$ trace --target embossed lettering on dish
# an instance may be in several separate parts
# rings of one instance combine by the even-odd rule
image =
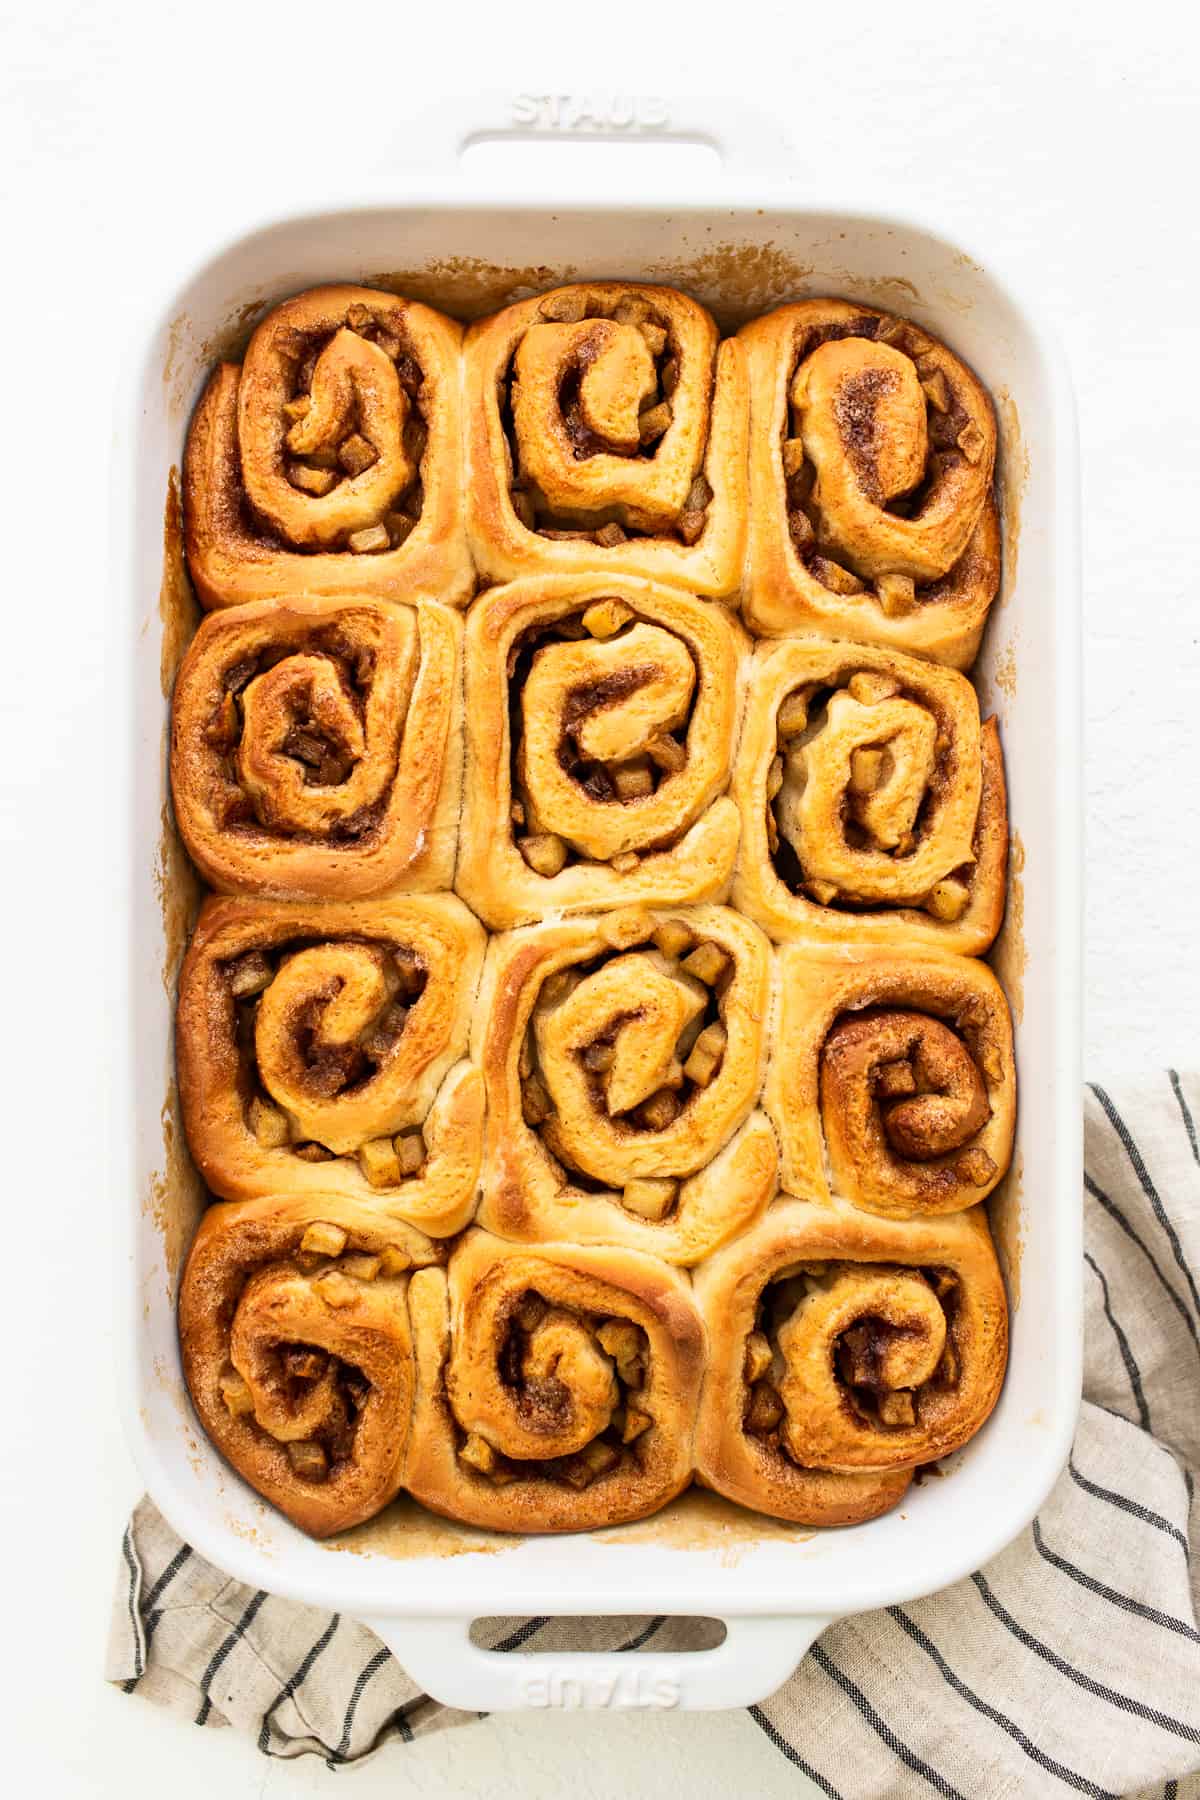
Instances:
[[[655,96],[589,95],[552,94],[548,95],[519,94],[513,98],[511,119],[515,125],[534,128],[539,131],[628,131],[632,133],[663,130],[669,126],[669,115],[665,100]]]
[[[680,1684],[675,1677],[651,1670],[644,1673],[635,1670],[610,1677],[590,1678],[555,1670],[547,1676],[531,1677],[521,1683],[522,1703],[529,1707],[569,1710],[667,1710],[677,1707],[681,1700]]]

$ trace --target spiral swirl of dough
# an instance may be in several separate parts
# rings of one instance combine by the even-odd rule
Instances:
[[[636,1251],[549,1245],[533,1253],[474,1229],[455,1247],[447,1273],[427,1269],[413,1279],[412,1306],[418,1353],[418,1398],[406,1483],[421,1501],[456,1518],[509,1530],[570,1530],[642,1516],[664,1504],[689,1478],[692,1415],[698,1387],[704,1340],[684,1277]]]
[[[874,1516],[901,1497],[912,1469],[959,1449],[983,1424],[999,1395],[1007,1354],[1007,1307],[1003,1283],[982,1207],[948,1218],[900,1222],[870,1217],[840,1199],[816,1204],[782,1199],[757,1226],[709,1259],[693,1278],[711,1344],[697,1431],[696,1462],[700,1480],[746,1505],[806,1523],[845,1523]]]
[[[538,577],[491,590],[472,610],[466,629],[467,768],[456,887],[481,918],[500,930],[557,910],[576,912],[637,901],[672,902],[716,898],[727,888],[736,850],[737,814],[726,793],[742,693],[742,633],[725,609],[646,582],[591,575]]]
[[[470,328],[465,348],[470,536],[478,566],[496,581],[551,570],[608,570],[680,582],[696,593],[719,597],[736,589],[745,536],[744,460],[748,419],[743,349],[734,339],[721,342],[713,318],[692,299],[670,288],[588,281],[521,302]]]
[[[995,427],[990,408],[953,358],[937,369],[950,406],[957,405],[965,415],[957,447],[931,459],[927,415],[930,405],[917,364],[893,345],[858,337],[822,343],[798,368],[789,390],[806,453],[816,473],[813,500],[820,535],[860,574],[871,578],[899,574],[929,583],[946,574],[966,550],[989,492],[995,446]],[[916,489],[928,475],[928,488],[915,515],[905,518],[887,510],[888,504]]]
[[[207,608],[232,606],[290,593],[406,599],[434,595],[445,604],[463,605],[473,590],[460,480],[459,324],[425,307],[381,291],[345,285],[309,289],[272,309],[254,329],[241,364],[222,362],[214,372],[191,420],[184,462],[183,495],[188,565],[200,599]]]
[[[482,1146],[483,1093],[480,1075],[463,1057],[485,935],[460,902],[445,895],[367,903],[293,905],[245,900],[208,901],[181,972],[176,1054],[189,1143],[205,1178],[217,1194],[232,1199],[295,1190],[342,1194],[441,1237],[459,1230],[473,1212]]]
[[[407,1301],[408,1270],[433,1263],[438,1251],[422,1234],[379,1221],[354,1203],[326,1198],[273,1198],[208,1209],[185,1267],[179,1302],[180,1336],[185,1378],[206,1431],[241,1475],[306,1531],[321,1537],[368,1519],[391,1499],[401,1484],[414,1390],[414,1371]]]
[[[191,857],[216,887],[289,897],[351,898],[387,889],[422,890],[447,886],[453,875],[455,824],[461,785],[460,701],[456,690],[462,627],[456,614],[432,601],[408,610],[369,601],[325,601],[298,598],[219,613],[204,620],[182,663],[173,698],[171,776],[176,815]]]
[[[997,446],[996,414],[986,391],[962,360],[911,322],[843,301],[816,299],[781,308],[743,327],[751,390],[750,545],[742,604],[752,628],[768,636],[807,631],[912,651],[961,669],[970,666],[1000,580],[1000,530],[993,480]]]
[[[885,649],[795,639],[757,648],[733,783],[743,830],[734,901],[775,936],[852,944],[888,942],[980,952],[995,936],[1003,914],[1007,832],[1003,768],[995,722],[980,723],[977,696],[963,675]]]
[[[780,1134],[784,1187],[802,1197],[825,1197],[831,1190],[872,1211],[902,1218],[955,1212],[974,1205],[994,1189],[1010,1163],[1015,1119],[1015,1082],[1011,1022],[1003,993],[987,966],[967,958],[926,951],[832,951],[793,945],[779,952],[779,1007],[764,1100]]]
[[[527,928],[493,940],[485,966],[474,1048],[490,1096],[480,1223],[509,1238],[627,1245],[690,1266],[758,1216],[774,1192],[777,1170],[774,1132],[756,1107],[766,1063],[771,951],[761,932],[724,908],[700,907],[669,914],[624,909],[613,914]]]

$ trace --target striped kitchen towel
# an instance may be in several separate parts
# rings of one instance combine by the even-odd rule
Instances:
[[[770,1743],[827,1794],[857,1800],[934,1794],[952,1800],[1059,1794],[1200,1800],[1200,1636],[1191,1548],[1196,1518],[1193,1485],[1200,1458],[1200,1079],[1169,1072],[1143,1086],[1089,1090],[1085,1096],[1086,1352],[1083,1407],[1069,1465],[1033,1525],[988,1567],[934,1597],[832,1624],[781,1690],[750,1712]],[[268,1757],[321,1756],[332,1768],[470,1718],[423,1695],[371,1633],[353,1620],[275,1598],[230,1580],[183,1545],[148,1501],[141,1502],[125,1534],[108,1661],[109,1680],[205,1724],[242,1728]],[[530,1620],[489,1620],[482,1640],[499,1649],[703,1648],[712,1624],[688,1619]]]

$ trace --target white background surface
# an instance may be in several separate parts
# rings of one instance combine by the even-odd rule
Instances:
[[[1084,483],[1088,807],[1087,1050],[1090,1070],[1195,1059],[1200,960],[1194,954],[1200,778],[1197,517],[1197,251],[1194,176],[1199,31],[1194,8],[1021,5],[741,6],[706,25],[699,8],[532,5],[471,15],[434,7],[427,27],[404,5],[254,7],[225,0],[120,12],[59,2],[0,25],[1,166],[7,178],[2,357],[4,751],[0,752],[0,827],[8,933],[0,1053],[6,1079],[3,1331],[7,1339],[0,1536],[6,1567],[6,1770],[12,1789],[76,1795],[328,1794],[335,1779],[318,1766],[269,1763],[231,1733],[202,1733],[107,1691],[99,1676],[120,1528],[138,1487],[115,1420],[106,1187],[105,1070],[111,1001],[105,954],[122,854],[107,828],[108,751],[119,727],[106,708],[105,538],[112,393],[120,353],[168,279],[243,219],[349,187],[356,169],[406,168],[423,154],[404,121],[443,91],[735,92],[785,120],[796,145],[798,191],[910,208],[1023,274],[1063,333],[1079,389]],[[498,1719],[386,1754],[354,1778],[356,1794],[590,1796],[796,1794],[805,1786],[745,1715]]]

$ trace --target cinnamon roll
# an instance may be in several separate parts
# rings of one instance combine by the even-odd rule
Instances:
[[[440,895],[368,903],[290,904],[241,899],[207,900],[181,970],[175,1050],[187,1140],[201,1173],[218,1196],[237,1200],[271,1194],[333,1195],[364,1203],[374,1218],[409,1222],[435,1238],[460,1231],[474,1210],[482,1146],[483,1092],[480,1074],[465,1058],[470,1017],[484,949],[484,931],[454,896]]]
[[[459,383],[461,326],[424,306],[372,289],[342,285],[314,288],[276,306],[254,331],[241,364],[223,363],[215,370],[193,416],[185,453],[183,490],[187,560],[198,594],[206,607],[229,606],[288,592],[401,600],[425,593],[450,604],[464,604],[474,588],[461,504]]]
[[[185,1378],[202,1424],[220,1451],[247,1481],[305,1531],[320,1538],[365,1520],[384,1507],[400,1488],[415,1388],[407,1294],[410,1270],[435,1261],[438,1249],[420,1234],[378,1219],[362,1206],[327,1195],[212,1206],[204,1216],[188,1257],[179,1298],[179,1329]]]
[[[698,303],[668,287],[588,281],[521,302],[469,328],[464,351],[469,533],[477,565],[493,581],[549,571],[581,573],[597,569],[679,582],[692,592],[717,598],[735,592],[744,546],[747,401],[744,350],[736,340],[719,343],[716,324]]]
[[[1000,576],[1000,532],[993,483],[997,436],[992,400],[972,372],[942,344],[909,321],[838,300],[812,300],[784,307],[750,323],[738,334],[747,354],[751,397],[749,556],[743,606],[752,629],[768,636],[799,630],[894,646],[964,669],[973,661]]]
[[[453,879],[461,765],[460,616],[433,601],[402,608],[367,600],[328,601],[296,598],[252,604],[205,618],[183,660],[174,691],[170,774],[176,819],[192,859],[213,887],[281,898],[356,898],[387,890],[448,889]]]
[[[806,638],[758,646],[732,784],[743,822],[733,902],[776,938],[853,945],[934,946],[975,955],[990,946],[1003,920],[1008,833],[1002,756],[995,721],[980,724],[976,694],[964,676],[888,650]]]
[[[694,1289],[710,1341],[696,1440],[696,1471],[700,1482],[755,1510],[811,1525],[846,1524],[877,1516],[901,1499],[914,1468],[957,1451],[983,1425],[999,1394],[1007,1356],[1007,1310],[1003,1284],[982,1208],[949,1218],[901,1223],[868,1217],[845,1203],[793,1201],[775,1207],[761,1224],[713,1257],[694,1275]]]
[[[724,609],[643,581],[592,576],[535,578],[493,590],[472,607],[466,630],[467,761],[456,888],[487,924],[500,930],[554,912],[576,912],[643,901],[654,904],[723,898],[732,873],[738,830],[737,808],[725,794],[740,706],[743,633]]]
[[[489,947],[472,1041],[489,1094],[480,1224],[508,1239],[616,1244],[653,1252],[669,1263],[693,1264],[758,1217],[776,1190],[775,1138],[764,1115],[754,1111],[764,1077],[770,948],[755,927],[724,908],[705,906],[668,913],[626,909],[596,918],[547,923],[495,938]]]
[[[860,1207],[901,1218],[957,1212],[985,1198],[1005,1174],[1012,1154],[1016,1101],[1011,1021],[1003,992],[986,964],[936,952],[825,950],[791,945],[778,952],[778,1006],[764,1101],[779,1134],[784,1189],[804,1198],[827,1198],[831,1189]]]
[[[690,1479],[692,1434],[703,1360],[704,1335],[685,1276],[636,1251],[546,1245],[535,1253],[509,1245],[475,1228],[455,1247],[447,1271],[426,1268],[412,1278],[409,1292],[417,1359],[417,1393],[405,1482],[418,1501],[455,1519],[504,1531],[549,1532],[583,1530],[644,1517],[665,1505]]]

